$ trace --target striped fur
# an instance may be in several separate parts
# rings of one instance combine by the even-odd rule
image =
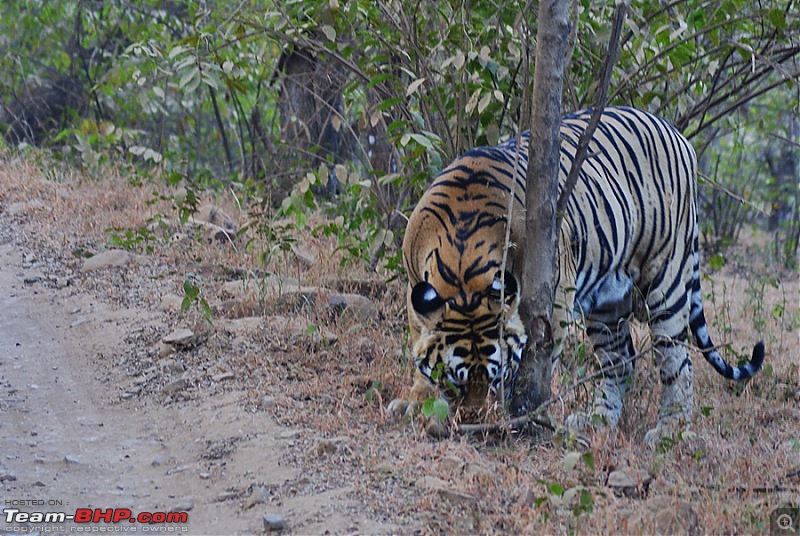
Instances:
[[[764,358],[764,344],[756,344],[751,361],[739,367],[728,364],[716,351],[707,331],[700,291],[696,189],[696,155],[690,144],[667,121],[631,108],[609,108],[604,111],[560,229],[559,267],[554,324],[557,330],[577,316],[584,318],[599,363],[606,371],[597,390],[594,411],[607,424],[616,425],[635,362],[629,324],[631,315],[650,324],[663,388],[658,427],[647,435],[652,442],[674,421],[685,421],[692,408],[692,360],[685,346],[689,330],[707,361],[724,377],[735,380],[747,379],[758,371]],[[511,387],[526,340],[518,309],[521,262],[515,245],[523,241],[528,132],[497,147],[473,149],[456,160],[435,179],[409,219],[403,250],[409,281],[407,300],[413,354],[419,369],[408,399],[392,401],[391,412],[406,412],[444,386],[458,400],[468,403],[482,402],[490,388]],[[561,127],[561,185],[565,180],[581,134],[589,120],[590,110],[564,116]],[[500,275],[510,194],[515,196],[506,274]],[[567,423],[580,427],[598,419],[574,414]]]

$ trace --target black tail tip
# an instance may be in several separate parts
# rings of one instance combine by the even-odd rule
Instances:
[[[765,354],[765,347],[763,341],[759,341],[754,347],[752,357],[750,363],[754,373],[758,372],[761,368],[764,360]]]

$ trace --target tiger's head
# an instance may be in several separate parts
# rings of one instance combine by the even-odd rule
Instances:
[[[425,273],[425,279],[409,286],[407,292],[408,314],[413,346],[412,351],[421,374],[451,397],[467,405],[477,405],[484,402],[490,389],[497,393],[504,384],[506,394],[510,395],[512,382],[517,370],[527,338],[519,314],[519,285],[514,275],[507,271],[503,274],[499,271],[483,273],[454,284],[452,279],[438,269]]]

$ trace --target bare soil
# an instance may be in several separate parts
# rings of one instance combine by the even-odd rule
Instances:
[[[165,527],[193,534],[246,534],[266,532],[263,515],[275,514],[285,521],[284,533],[309,534],[378,533],[760,533],[768,531],[770,511],[800,498],[800,348],[797,274],[767,266],[758,244],[732,252],[725,269],[704,280],[707,313],[715,339],[746,357],[757,339],[766,341],[768,369],[744,387],[724,383],[696,354],[695,415],[691,433],[654,452],[642,446],[643,433],[656,421],[657,375],[650,362],[642,362],[619,430],[594,433],[588,450],[559,436],[538,441],[510,436],[428,436],[423,418],[396,422],[383,411],[386,403],[410,387],[412,367],[405,348],[402,281],[389,282],[360,268],[341,268],[333,244],[298,233],[293,251],[283,252],[255,227],[232,243],[210,237],[205,227],[178,225],[172,204],[151,194],[175,194],[153,178],[142,188],[118,167],[76,172],[35,156],[0,158],[0,501],[23,512],[127,507],[133,512],[187,512],[188,523]],[[110,234],[149,228],[152,235],[122,244],[138,255],[122,266],[83,271],[87,257],[112,249]],[[196,304],[185,314],[179,309],[186,277],[198,283],[213,312],[209,322]],[[252,220],[231,198],[209,198],[241,225]],[[46,532],[41,523],[2,520],[0,533]],[[182,327],[196,335],[185,345],[168,345],[162,339]],[[590,396],[579,391],[553,412],[556,420]],[[330,296],[347,290],[345,315]],[[635,480],[624,489],[616,484],[621,474]],[[589,453],[574,464],[573,450]]]

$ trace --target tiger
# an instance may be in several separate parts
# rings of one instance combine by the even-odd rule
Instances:
[[[617,425],[636,362],[630,323],[635,318],[649,327],[662,389],[657,425],[645,434],[645,442],[651,445],[689,422],[693,405],[693,364],[688,348],[689,332],[704,357],[722,377],[741,382],[760,371],[765,353],[763,342],[755,343],[751,359],[737,366],[727,363],[711,341],[703,308],[700,283],[697,199],[697,158],[692,145],[667,120],[630,107],[608,107],[603,110],[558,229],[555,290],[552,326],[556,346],[551,366],[557,366],[569,322],[582,319],[599,370],[591,413],[574,412],[565,419],[570,429]],[[408,281],[406,296],[411,351],[416,363],[415,379],[407,397],[393,400],[386,409],[399,417],[415,411],[428,398],[442,395],[457,404],[480,405],[490,393],[510,395],[528,337],[519,313],[522,261],[518,244],[524,241],[526,176],[530,130],[495,147],[475,147],[456,159],[435,178],[410,215],[401,248]],[[563,116],[560,127],[559,195],[563,188],[582,133],[587,128],[592,112],[591,108]]]

